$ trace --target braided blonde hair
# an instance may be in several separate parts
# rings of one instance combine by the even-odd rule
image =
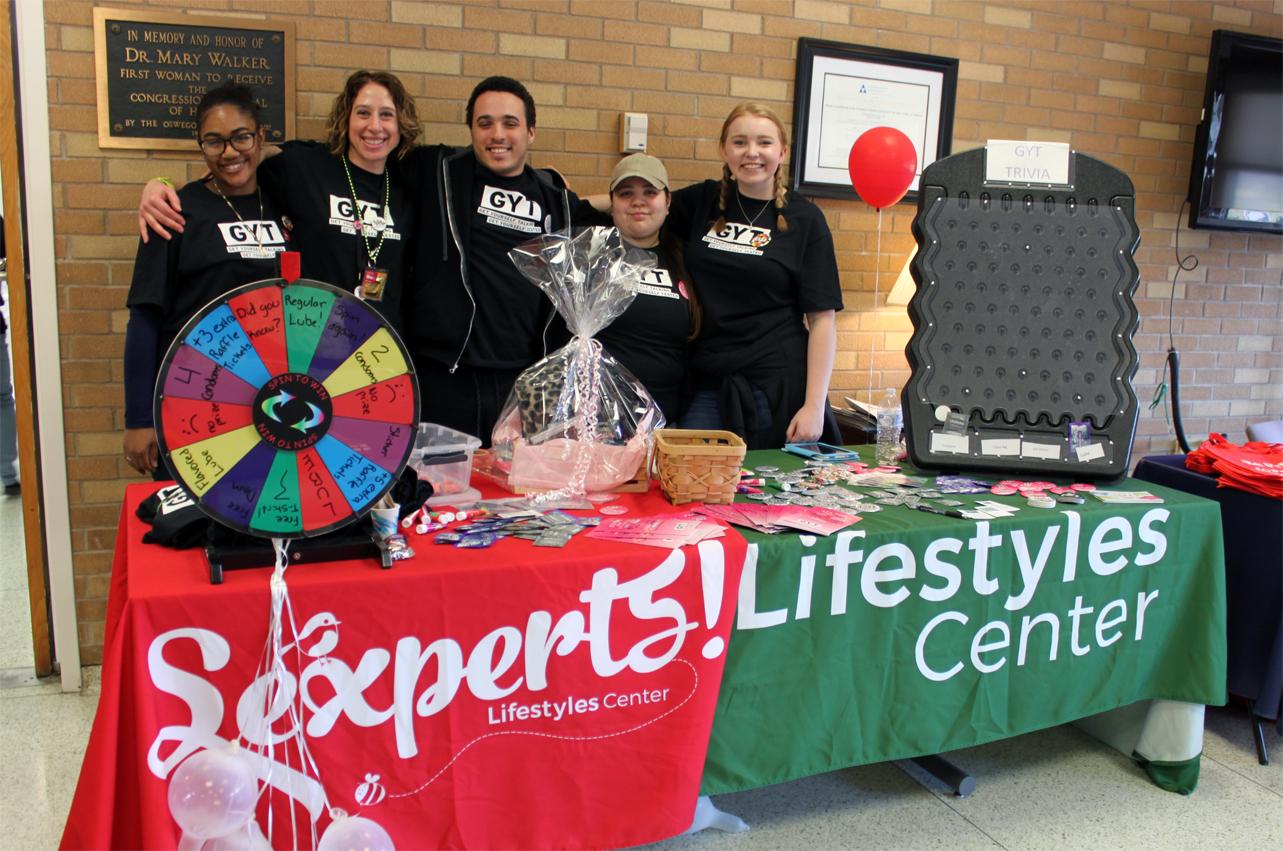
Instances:
[[[768,119],[774,124],[778,132],[781,146],[787,150],[789,143],[787,131],[782,121],[775,111],[763,104],[755,102],[743,102],[734,107],[724,122],[721,130],[719,147],[724,148],[730,128],[734,121],[743,116],[749,115]],[[787,203],[787,182],[784,175],[783,159],[774,176],[775,195],[772,203],[777,211],[776,226],[779,231],[788,231],[788,224],[782,212]],[[720,230],[725,226],[726,211],[733,183],[729,166],[724,163],[719,195],[718,208],[719,214],[714,226],[716,230]]]

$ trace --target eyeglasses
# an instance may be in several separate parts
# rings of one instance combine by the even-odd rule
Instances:
[[[258,139],[258,132],[246,131],[235,134],[229,138],[214,136],[199,139],[199,147],[205,155],[213,157],[222,155],[229,142],[235,151],[247,152],[253,149]]]

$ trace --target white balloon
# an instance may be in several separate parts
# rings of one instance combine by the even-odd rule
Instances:
[[[247,762],[239,755],[228,749],[217,748],[199,751],[186,759],[171,775],[168,792],[168,803],[171,814],[186,836],[195,839],[208,839],[225,835],[245,824],[253,814],[257,798],[257,782]]]
[[[363,817],[337,817],[327,828],[321,837],[316,851],[395,851],[395,847],[389,835],[380,825]]]
[[[257,822],[252,819],[244,825],[226,835],[208,840],[204,845],[202,851],[272,851],[272,847],[262,832]]]

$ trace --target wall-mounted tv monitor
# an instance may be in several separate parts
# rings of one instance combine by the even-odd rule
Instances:
[[[1283,40],[1217,29],[1211,39],[1203,107],[1195,142],[1189,190],[1191,228],[1210,228],[1283,234]]]

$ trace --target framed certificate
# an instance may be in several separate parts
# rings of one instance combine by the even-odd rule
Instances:
[[[902,131],[912,142],[918,154],[918,170],[904,200],[916,201],[922,169],[933,161],[950,154],[958,68],[958,59],[803,38],[798,43],[794,121],[795,138],[791,161],[791,189],[806,195],[829,197],[858,197],[848,174],[848,158],[853,142],[872,127],[888,126]]]

